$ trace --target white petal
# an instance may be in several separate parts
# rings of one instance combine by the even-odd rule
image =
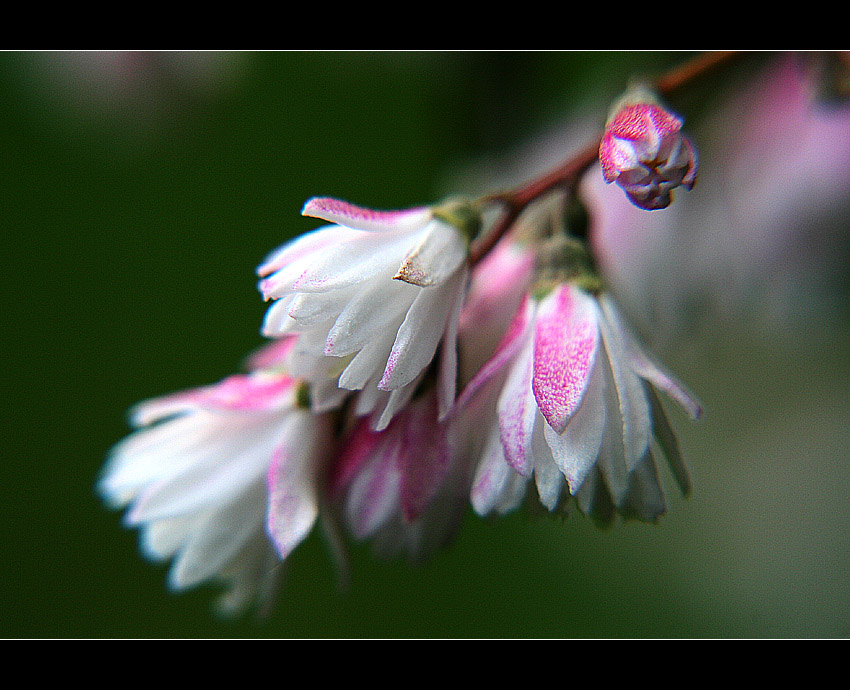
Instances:
[[[400,412],[407,404],[415,392],[424,376],[424,371],[417,379],[403,387],[393,390],[387,399],[386,405],[374,425],[374,430],[380,431],[386,428],[392,420],[396,414]]]
[[[382,332],[377,332],[374,337],[350,362],[339,378],[339,386],[351,390],[359,390],[364,388],[371,379],[382,374],[384,368],[395,337],[395,331],[389,329]]]
[[[484,516],[490,513],[496,506],[504,491],[509,479],[509,475],[515,472],[507,464],[504,457],[498,425],[493,423],[489,429],[486,442],[477,467],[471,493],[471,501],[474,509],[479,515]]]
[[[649,408],[643,381],[631,370],[624,340],[625,334],[620,331],[617,323],[611,323],[604,315],[599,320],[605,346],[614,381],[619,404],[616,408],[621,414],[623,446],[626,464],[629,470],[634,469],[641,460],[648,446],[651,427]]]
[[[467,245],[459,231],[448,223],[435,219],[430,222],[416,245],[410,249],[402,261],[395,278],[420,287],[429,287],[441,285],[453,275],[467,256]]]
[[[318,515],[318,478],[324,454],[330,446],[331,434],[328,419],[299,410],[291,413],[281,434],[283,441],[278,448],[268,473],[268,496],[267,529],[280,557],[285,558],[309,534]]]
[[[175,588],[180,589],[191,587],[212,577],[232,558],[236,555],[261,524],[266,509],[266,496],[264,482],[259,481],[243,494],[237,496],[224,506],[209,513],[193,530],[189,539],[182,549],[170,572],[170,581]]]
[[[299,273],[303,271],[309,261],[316,255],[328,247],[338,244],[358,235],[356,230],[336,225],[328,225],[305,233],[276,249],[270,254],[266,258],[256,272],[261,276],[268,276],[296,262],[302,262]]]
[[[459,285],[466,277],[465,271],[459,271],[442,286],[433,288],[423,288],[412,304],[398,332],[379,387],[385,390],[392,390],[406,385],[419,375],[432,360],[438,344],[444,333],[448,317],[453,311],[458,297]]]
[[[388,279],[382,280],[372,280],[360,288],[358,293],[340,312],[328,334],[325,346],[325,354],[335,356],[343,356],[359,351],[376,338],[374,334],[389,331],[396,334],[418,292],[415,287]]]
[[[441,345],[440,364],[438,374],[438,383],[439,421],[443,421],[450,412],[455,402],[457,391],[458,359],[458,334],[460,315],[464,293],[467,287],[468,275],[468,270],[465,266],[462,270],[463,274],[458,283],[459,294],[456,294],[453,300],[454,307],[449,317],[445,335]]]
[[[604,365],[597,362],[594,366],[583,401],[563,433],[559,435],[548,423],[544,431],[546,440],[552,452],[555,462],[569,483],[571,493],[575,495],[598,458],[606,423],[606,415],[604,391]]]
[[[314,258],[310,265],[292,284],[292,290],[299,292],[325,292],[344,288],[368,280],[374,276],[384,274],[391,275],[409,247],[411,239],[406,236],[388,236],[364,233],[336,246],[330,247]]]
[[[544,427],[550,428],[542,416],[538,413],[533,434],[534,470],[534,475],[540,500],[543,505],[550,511],[554,510],[558,504],[564,483],[564,476],[554,461],[552,453],[544,437]]]
[[[606,410],[606,426],[599,452],[598,464],[616,506],[622,505],[628,486],[628,476],[629,470],[626,463],[625,454],[622,416],[617,412],[620,408],[620,401],[608,356],[597,358],[604,366],[605,377],[603,386]]]
[[[619,310],[614,303],[607,295],[603,295],[600,300],[604,313],[611,323],[624,335],[626,350],[631,368],[640,376],[649,381],[676,401],[687,413],[693,419],[698,419],[702,412],[702,405],[687,388],[649,353],[628,325]]]
[[[302,326],[309,326],[335,319],[345,307],[348,302],[357,294],[356,286],[324,293],[297,293],[289,306],[289,316],[298,322]]]
[[[631,475],[629,491],[623,508],[626,515],[632,515],[642,520],[651,522],[655,520],[666,512],[666,501],[651,452],[647,450],[646,454]]]
[[[271,459],[279,432],[274,420],[279,419],[279,415],[250,415],[260,419],[264,423],[255,423],[242,430],[231,440],[225,434],[215,449],[206,448],[206,455],[182,471],[168,476],[145,490],[136,502],[127,517],[128,524],[133,524],[182,515],[217,504],[242,490],[253,481],[264,473]]]

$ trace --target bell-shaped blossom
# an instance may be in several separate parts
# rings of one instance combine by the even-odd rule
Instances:
[[[261,604],[272,592],[278,563],[309,533],[319,513],[319,476],[331,439],[327,417],[313,414],[299,406],[298,382],[285,374],[256,371],[246,375],[234,375],[212,386],[186,391],[139,404],[131,417],[138,430],[115,446],[98,488],[112,507],[127,507],[126,523],[141,530],[142,551],[153,560],[174,560],[168,577],[173,590],[183,590],[215,578],[230,584],[220,603],[224,611],[236,612],[252,604]]]
[[[644,350],[608,295],[595,296],[565,282],[541,297],[527,296],[495,354],[463,392],[458,402],[458,418],[463,419],[468,407],[478,408],[466,425],[477,427],[479,463],[472,489],[472,503],[478,513],[507,512],[520,504],[532,479],[542,504],[550,510],[565,504],[565,497],[574,496],[583,511],[606,520],[615,513],[652,521],[666,510],[654,457],[659,449],[664,453],[683,492],[689,489],[689,478],[655,388],[665,391],[695,419],[701,409],[689,392]]]
[[[438,209],[424,207],[398,211],[374,211],[329,198],[314,198],[306,203],[302,214],[334,223],[297,238],[271,254],[258,270],[261,290],[266,300],[274,300],[265,317],[263,333],[273,338],[296,332],[300,335],[286,362],[291,373],[313,383],[330,382],[342,389],[363,391],[357,406],[361,413],[381,411],[376,426],[382,429],[410,397],[442,342],[439,371],[441,415],[447,412],[454,400],[457,363],[456,343],[459,313],[467,280],[468,237]]]
[[[696,153],[691,143],[681,132],[682,120],[654,103],[640,102],[623,104],[608,122],[600,145],[599,156],[605,181],[611,183],[616,181],[635,205],[646,210],[665,209],[672,201],[672,190],[679,186],[691,189],[695,183],[697,171]]]

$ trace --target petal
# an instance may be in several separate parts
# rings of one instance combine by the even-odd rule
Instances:
[[[333,497],[338,497],[340,493],[346,489],[362,467],[374,454],[379,444],[383,442],[387,435],[373,431],[366,420],[360,420],[348,437],[337,459],[332,468],[329,483],[330,492]]]
[[[651,427],[650,413],[644,384],[640,377],[631,369],[630,360],[626,351],[625,335],[618,327],[618,323],[609,321],[605,315],[600,320],[600,326],[613,378],[618,404],[614,409],[618,409],[621,416],[621,430],[626,464],[630,472],[640,462],[648,446]]]
[[[133,525],[155,520],[183,515],[217,505],[243,490],[265,471],[270,461],[278,438],[277,416],[261,415],[261,420],[234,430],[235,421],[229,416],[230,422],[213,447],[206,446],[199,448],[191,463],[178,456],[164,453],[162,460],[172,459],[176,468],[143,491],[126,517],[127,523]]]
[[[692,419],[698,419],[702,412],[702,406],[692,393],[648,353],[637,338],[631,331],[615,304],[606,294],[599,300],[606,318],[620,332],[624,334],[624,342],[629,365],[637,374],[665,392],[683,408]]]
[[[457,389],[458,363],[458,337],[459,321],[463,299],[463,294],[467,286],[468,269],[464,267],[458,285],[459,294],[456,294],[453,300],[453,309],[449,316],[445,335],[441,343],[440,364],[438,371],[438,385],[439,421],[444,421],[454,406]]]
[[[542,417],[538,416],[533,433],[532,443],[534,456],[534,475],[540,501],[549,511],[553,511],[558,505],[564,483],[564,476],[559,469],[554,460],[553,455],[544,437],[544,427],[548,428]]]
[[[256,270],[259,276],[268,276],[296,262],[303,262],[299,265],[304,266],[312,257],[319,254],[325,249],[358,235],[357,231],[334,225],[325,226],[303,234],[273,251]]]
[[[419,287],[430,287],[440,285],[451,277],[467,256],[467,244],[457,229],[447,223],[437,220],[431,220],[418,243],[407,252],[394,278]]]
[[[490,426],[487,438],[476,471],[471,492],[471,501],[474,509],[479,515],[484,516],[492,512],[503,494],[510,475],[515,473],[506,463],[498,425],[494,424]]]
[[[532,388],[540,410],[547,422],[559,433],[563,432],[582,400],[591,374],[599,340],[598,313],[593,298],[573,286],[563,285],[555,290],[541,302],[535,322],[534,341],[534,366]]]
[[[462,391],[457,403],[458,408],[464,408],[483,386],[501,371],[528,341],[529,329],[534,314],[535,302],[527,296],[519,306],[502,340],[492,357],[481,368]]]
[[[285,559],[294,548],[309,534],[318,515],[318,478],[322,455],[330,446],[330,429],[326,418],[315,416],[308,412],[299,410],[292,413],[282,432],[283,441],[278,447],[268,471],[268,511],[266,520],[267,530],[280,557]]]
[[[314,197],[306,202],[302,210],[302,215],[317,218],[361,231],[380,232],[390,231],[409,232],[423,227],[433,216],[429,207],[419,207],[402,210],[380,211],[357,206],[341,200],[327,197]]]
[[[434,497],[446,475],[449,465],[448,449],[442,429],[437,423],[437,400],[432,396],[421,399],[408,408],[403,419],[398,420],[403,423],[404,428],[398,459],[401,476],[401,505],[404,517],[409,521],[416,520]]]
[[[411,240],[407,235],[376,235],[361,232],[358,236],[324,249],[322,253],[314,256],[312,261],[291,284],[291,289],[298,292],[325,292],[344,288],[380,275],[390,280],[399,262],[409,247]]]
[[[362,390],[376,375],[380,376],[386,364],[395,336],[395,330],[387,329],[375,333],[372,341],[365,345],[350,362],[342,373],[339,379],[339,386],[351,390]]]
[[[375,446],[367,461],[356,474],[347,493],[345,508],[346,520],[356,539],[364,539],[370,537],[398,511],[400,475],[397,459],[401,441],[400,427],[395,427],[391,431],[381,434],[381,442]]]
[[[199,584],[217,574],[227,562],[237,554],[262,523],[266,507],[265,488],[262,481],[257,481],[255,485],[243,494],[236,497],[224,506],[209,513],[192,531],[190,538],[181,550],[169,574],[169,580],[174,588],[183,589]]]
[[[415,287],[396,281],[380,281],[374,280],[361,287],[358,292],[340,312],[328,334],[324,353],[331,356],[344,356],[358,351],[374,340],[376,333],[397,332],[419,291]]]
[[[376,421],[374,421],[373,428],[379,431],[385,429],[396,415],[406,406],[418,388],[420,383],[425,375],[424,370],[414,381],[407,385],[392,391],[388,397],[385,405],[380,415],[373,415],[373,421],[377,417]]]
[[[606,414],[604,392],[604,366],[596,362],[583,402],[563,433],[559,435],[549,424],[545,425],[544,433],[555,462],[569,483],[571,493],[575,495],[582,485],[598,458],[606,425]]]
[[[616,385],[608,356],[601,356],[600,361],[604,368],[604,383],[603,387],[606,411],[606,424],[597,464],[599,468],[610,493],[611,498],[616,506],[621,506],[628,488],[628,479],[629,469],[626,464],[623,429],[623,415],[619,414],[620,402]],[[600,355],[604,352],[604,348],[600,348]]]
[[[666,458],[681,492],[685,496],[689,495],[692,489],[692,483],[689,471],[680,451],[678,441],[666,415],[661,402],[654,390],[650,387],[648,391],[652,414],[654,435]]]
[[[515,470],[525,477],[530,477],[533,469],[532,438],[535,420],[538,410],[533,394],[531,384],[533,368],[533,341],[530,338],[514,362],[509,373],[497,404],[497,411],[502,443],[507,463]]]
[[[666,501],[651,452],[647,450],[646,454],[630,476],[629,490],[622,507],[622,511],[626,517],[632,517],[649,522],[653,522],[666,512]]]
[[[451,279],[439,287],[423,288],[412,304],[403,323],[399,329],[379,387],[384,390],[393,390],[406,385],[419,375],[432,360],[438,344],[445,331],[448,317],[453,311],[466,275],[466,271],[458,271]]]

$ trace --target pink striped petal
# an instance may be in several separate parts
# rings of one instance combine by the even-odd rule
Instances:
[[[359,230],[376,232],[389,231],[410,231],[424,226],[433,217],[429,207],[419,207],[402,210],[380,211],[357,206],[341,200],[327,197],[316,197],[307,201],[302,210],[302,215],[317,218],[351,228]]]
[[[548,423],[557,433],[562,433],[583,399],[592,370],[599,341],[599,329],[597,313],[593,298],[573,286],[562,285],[545,298],[540,306],[535,323],[534,342],[534,366],[532,387],[539,409]]]

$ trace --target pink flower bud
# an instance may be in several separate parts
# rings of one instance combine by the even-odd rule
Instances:
[[[697,171],[696,154],[689,140],[681,134],[682,120],[657,105],[649,103],[631,103],[621,107],[607,123],[599,152],[604,178],[607,183],[616,181],[635,205],[646,210],[665,209],[672,201],[671,191],[681,185],[690,190],[694,185]]]

